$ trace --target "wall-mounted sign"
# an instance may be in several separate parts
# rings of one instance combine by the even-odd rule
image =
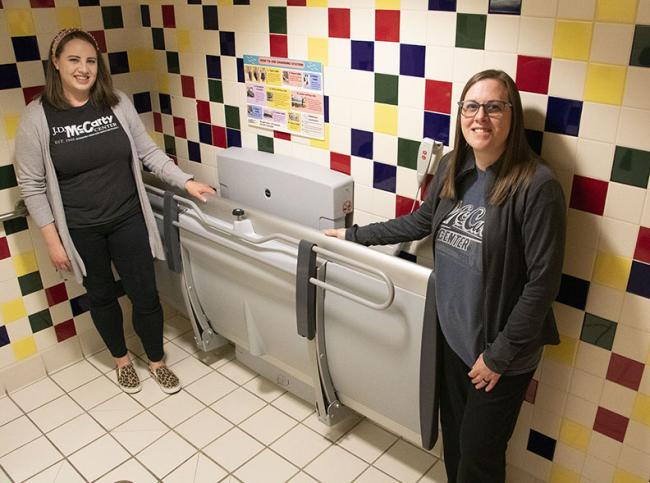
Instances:
[[[280,131],[316,139],[324,139],[324,100],[322,63],[273,57],[264,57],[252,55],[244,55],[244,72],[246,88],[248,125]]]

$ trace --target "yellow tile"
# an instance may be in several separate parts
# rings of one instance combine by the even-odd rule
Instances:
[[[627,67],[623,66],[604,64],[589,64],[587,74],[585,89],[584,100],[592,102],[621,105],[624,92]]]
[[[576,449],[586,452],[591,438],[591,429],[567,419],[563,419],[561,424],[559,440]]]
[[[374,122],[374,131],[391,135],[397,136],[398,116],[398,111],[397,106],[389,105],[387,104],[375,103]]]
[[[139,48],[137,49],[133,49],[128,51],[128,56],[129,68],[131,72],[150,71],[155,69],[154,53],[149,49],[145,49]]]
[[[169,94],[170,91],[169,74],[160,72],[158,75],[158,89],[160,93]]]
[[[27,314],[22,298],[18,298],[18,299],[0,304],[0,313],[5,324],[13,322],[19,319],[27,317]]]
[[[21,276],[38,270],[37,260],[33,251],[29,251],[16,255],[12,257],[14,264],[15,269],[17,276]]]
[[[177,44],[178,52],[186,53],[187,52],[191,52],[192,48],[190,32],[185,30],[176,29],[177,40]]]
[[[217,5],[222,6],[228,6],[233,5],[233,0],[217,0]]]
[[[602,252],[598,252],[595,263],[594,272],[592,278],[592,282],[599,283],[623,291],[626,289],[632,262],[632,259],[609,254]]]
[[[29,357],[37,352],[35,341],[33,336],[29,336],[12,343],[11,345],[17,360],[23,359]]]
[[[614,475],[613,483],[647,483],[646,480],[636,475],[624,470],[618,467]]]
[[[572,365],[577,347],[577,340],[573,338],[560,334],[560,344],[555,346],[549,345],[544,348],[544,357],[565,365]]]
[[[589,58],[592,33],[592,22],[557,20],[556,25],[553,43],[553,57],[587,61]]]
[[[35,35],[35,31],[32,17],[30,9],[5,9],[5,17],[8,30],[11,36],[30,36]]]
[[[394,10],[399,10],[400,8],[400,0],[375,0],[375,9]]]
[[[650,395],[638,393],[636,397],[632,412],[631,419],[635,420],[645,425],[650,426]]]
[[[54,10],[56,10],[57,23],[58,23],[60,29],[67,28],[81,28],[81,19],[80,14],[79,7],[58,7]]]
[[[635,23],[637,0],[598,0],[597,4],[596,17],[596,21],[629,23]]]
[[[307,0],[307,7],[328,7],[328,0]]]
[[[323,149],[329,149],[329,124],[324,124],[324,132],[325,136],[324,140],[312,139],[310,140],[310,144],[311,146]]]
[[[308,37],[308,56],[309,60],[314,61],[321,62],[324,66],[328,65],[328,38],[312,37]]]
[[[580,475],[573,471],[569,469],[559,465],[556,463],[553,464],[549,481],[552,483],[579,483],[580,479]]]
[[[16,135],[17,130],[20,120],[20,115],[5,115],[4,118],[4,130],[6,139],[14,139]]]

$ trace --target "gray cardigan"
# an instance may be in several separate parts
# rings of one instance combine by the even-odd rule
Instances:
[[[54,222],[71,264],[75,279],[81,284],[86,272],[85,267],[71,239],[67,225],[57,177],[49,149],[50,137],[48,125],[42,103],[37,98],[27,106],[22,117],[15,141],[15,158],[16,173],[21,195],[32,218],[39,228]],[[160,260],[165,259],[164,251],[155,220],[146,193],[141,173],[141,163],[153,172],[158,178],[181,189],[192,176],[184,172],[153,142],[132,103],[123,92],[116,91],[120,101],[112,109],[127,135],[130,143],[132,155],[132,168],[137,191],[149,236],[152,255]]]

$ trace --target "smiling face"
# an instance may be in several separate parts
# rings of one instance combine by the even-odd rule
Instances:
[[[481,107],[474,117],[465,117],[461,115],[461,127],[462,133],[469,146],[473,149],[477,164],[482,170],[496,161],[506,149],[506,145],[512,122],[512,110],[506,107],[504,111],[500,117],[491,117],[487,115],[485,108]],[[510,102],[506,88],[503,83],[495,79],[483,79],[472,85],[468,90],[463,100],[476,102],[482,104],[492,101],[501,101]]]
[[[92,44],[84,40],[77,38],[73,38],[65,43],[59,56],[53,59],[54,66],[58,70],[61,80],[63,91],[66,98],[71,105],[82,105],[87,101],[90,95],[90,91],[96,81],[98,66],[97,52]]]

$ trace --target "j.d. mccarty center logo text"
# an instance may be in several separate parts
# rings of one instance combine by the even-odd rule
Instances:
[[[475,208],[472,204],[464,204],[460,201],[452,211],[447,215],[442,224],[444,227],[439,230],[437,240],[462,251],[467,251],[472,242],[481,244],[482,240],[485,212],[485,207],[479,207]]]
[[[77,141],[113,130],[118,128],[113,115],[103,116],[92,121],[86,121],[80,124],[74,125],[56,126],[52,127],[52,136],[56,138],[54,142],[57,144]]]

